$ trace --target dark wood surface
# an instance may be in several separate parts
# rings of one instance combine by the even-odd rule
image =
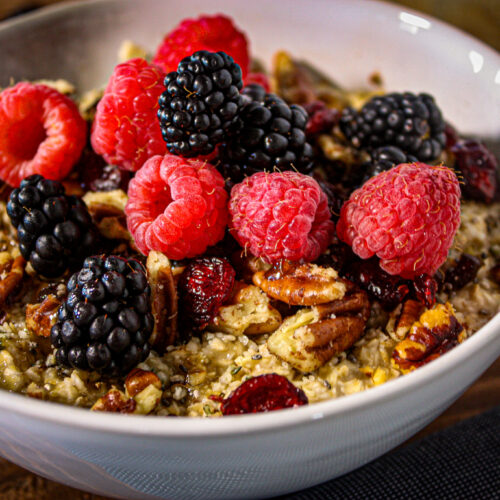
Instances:
[[[107,500],[107,498],[82,492],[45,479],[31,473],[5,460],[0,459],[0,500]],[[462,420],[469,418],[500,404],[500,358],[483,375],[479,380],[466,391],[462,397],[458,400],[443,414],[409,441],[415,440],[455,424]]]

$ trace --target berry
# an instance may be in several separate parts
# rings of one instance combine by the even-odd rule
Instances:
[[[229,207],[231,219],[232,234],[242,247],[249,250],[253,255],[273,263],[281,259],[313,261],[324,251],[330,242],[334,231],[334,224],[331,220],[327,197],[314,179],[309,176],[295,172],[269,173],[260,172],[248,177],[241,183],[234,186],[231,192]]]
[[[405,154],[402,150],[395,146],[385,146],[375,149],[371,154],[371,162],[367,165],[363,183],[367,181],[370,178],[382,172],[390,169],[400,164],[416,162],[417,158],[409,154]]]
[[[165,78],[164,84],[166,89],[160,96],[158,113],[162,134],[170,153],[190,157],[210,154],[219,143],[238,127],[238,116],[244,101],[239,92],[242,86],[241,69],[225,52],[212,53],[205,51],[199,51],[181,61],[175,71],[170,72]]]
[[[235,271],[227,259],[213,256],[195,259],[188,264],[180,277],[178,287],[181,307],[183,312],[183,319],[190,326],[201,331],[213,320],[220,308],[230,297],[232,293],[235,279]]]
[[[470,282],[474,280],[481,266],[481,260],[474,256],[466,253],[463,253],[458,260],[455,261],[451,266],[446,269],[444,279],[444,283],[449,285],[454,290],[458,290],[462,288]]]
[[[12,87],[4,89],[0,94],[0,179],[13,186],[18,187],[22,179],[33,174],[39,174],[49,179],[60,180],[64,178],[79,159],[86,142],[86,124],[73,101],[57,91],[44,85],[21,82]]]
[[[231,178],[232,182],[239,182],[246,176],[266,170],[270,172],[276,169],[280,171],[287,170],[297,170],[308,174],[312,168],[313,149],[306,141],[305,130],[308,117],[302,106],[286,104],[284,100],[274,94],[266,93],[261,85],[253,84],[245,87],[242,92],[246,103],[240,114],[241,128],[235,136],[229,139],[221,151],[224,175]]]
[[[168,154],[164,156],[155,156],[147,161],[130,182],[128,193],[129,199],[125,209],[128,227],[140,251],[147,255],[151,249],[163,252],[168,258],[176,260],[201,255],[210,246],[223,239],[228,217],[227,206],[228,195],[224,188],[224,180],[217,170],[210,164],[195,160],[188,160]]]
[[[98,234],[89,214],[86,206],[83,201],[76,197],[66,195],[63,185],[59,182],[45,179],[36,174],[26,178],[21,182],[20,187],[13,190],[10,196],[7,206],[7,212],[13,225],[17,229],[20,251],[24,258],[29,261],[37,273],[49,278],[62,275],[67,269],[80,265],[82,260],[89,254],[94,252],[98,241]]]
[[[420,274],[432,275],[445,260],[460,222],[460,190],[458,180],[451,170],[443,166],[434,167],[421,163],[399,165],[372,178],[359,189],[353,192],[349,200],[343,205],[337,228],[339,238],[350,245],[355,253],[365,260],[376,254],[380,259],[380,266],[390,274],[410,279]]]
[[[84,370],[94,370],[111,375],[126,373],[148,356],[150,348],[147,342],[153,329],[153,319],[149,305],[150,291],[143,266],[137,260],[104,255],[86,258],[83,267],[70,278],[67,288],[71,292],[59,308],[57,321],[51,331],[51,341],[53,346],[57,348],[56,359],[58,364]],[[113,310],[107,307],[110,302],[114,302]],[[141,279],[136,278],[140,273]]]
[[[359,112],[349,107],[344,109],[339,123],[342,131],[346,137],[355,147],[372,149],[382,146],[395,146],[401,149],[404,153],[414,155],[419,161],[435,161],[440,155],[446,142],[445,127],[441,112],[430,95],[407,93],[394,93],[373,98],[365,104]]]
[[[333,127],[337,124],[340,118],[340,114],[338,110],[333,108],[328,108],[323,101],[314,101],[303,105],[309,117],[305,131],[307,138],[311,137],[321,133],[327,133],[331,131]]]
[[[465,198],[481,201],[485,203],[491,203],[494,199],[498,187],[497,184],[498,167],[496,159],[493,154],[489,151],[485,145],[477,141],[470,140],[468,141],[458,141],[450,149],[455,157],[455,168],[459,170],[463,177],[464,184],[462,187],[462,193]]]
[[[95,118],[92,126],[91,143],[95,152],[101,155],[108,163],[113,164],[130,171],[137,171],[148,158],[158,154],[164,154],[166,150],[157,121],[158,99],[164,89],[162,83],[164,74],[160,69],[140,58],[136,58],[116,66],[100,101],[97,106]]]
[[[426,274],[422,274],[414,278],[413,282],[410,282],[412,294],[415,298],[417,300],[423,304],[430,310],[434,305],[436,300],[436,296],[438,289],[438,283],[436,279]]]
[[[259,85],[264,88],[265,92],[270,92],[271,86],[269,78],[267,74],[259,72],[255,72],[249,73],[245,79],[245,83],[248,87],[248,85],[255,84]]]
[[[198,51],[204,50],[212,52],[225,51],[240,66],[244,79],[250,67],[250,59],[246,37],[234,24],[230,18],[222,15],[214,16],[203,16],[197,19],[187,19],[181,22],[176,28],[166,35],[156,52],[153,62],[160,67],[167,73],[175,71],[180,60]]]
[[[286,377],[274,373],[257,376],[249,379],[244,382],[225,399],[222,403],[221,410],[223,415],[230,415],[252,413],[265,412],[300,406],[308,404],[308,398],[302,390],[294,386]]]

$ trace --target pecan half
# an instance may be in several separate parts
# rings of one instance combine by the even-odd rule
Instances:
[[[152,311],[155,321],[154,331],[151,337],[150,342],[157,352],[161,354],[165,351],[166,347],[173,344],[177,337],[178,331],[177,327],[178,305],[178,299],[176,287],[169,259],[161,253],[152,250],[149,254],[146,265],[148,274],[148,278],[151,288],[151,299]]]
[[[404,302],[401,306],[391,313],[391,315],[386,327],[387,332],[394,340],[402,340],[408,333],[413,324],[418,320],[425,307],[420,301],[409,299]]]
[[[253,285],[241,286],[232,299],[231,304],[221,307],[216,316],[208,328],[213,331],[218,331],[235,335],[256,335],[275,331],[281,325],[281,315],[275,308],[270,305],[269,297],[257,287]]]
[[[426,310],[412,326],[407,337],[396,345],[392,356],[394,364],[405,374],[437,358],[461,342],[465,334],[465,330],[455,317],[453,308],[449,302],[445,304],[438,304],[432,309]]]
[[[22,280],[26,263],[22,256],[19,256],[15,258],[5,258],[0,267],[0,276],[5,276],[0,279],[0,305],[4,303],[11,293],[13,293]]]
[[[332,358],[352,346],[363,334],[370,312],[370,303],[365,291],[355,291],[341,299],[309,309],[302,309],[293,316],[286,319],[280,328],[269,337],[267,344],[269,351],[284,360],[303,373],[314,371]]]
[[[254,274],[253,283],[258,286],[271,297],[291,305],[298,305],[309,306],[327,303],[343,297],[347,289],[345,281],[339,278],[337,272],[332,268],[326,268],[310,263],[300,264],[287,261],[280,261],[267,271],[260,271]]]
[[[26,308],[26,326],[29,331],[40,337],[49,337],[52,326],[56,323],[58,309],[61,303],[61,302],[54,294],[50,294],[40,303],[32,304],[28,304]]]

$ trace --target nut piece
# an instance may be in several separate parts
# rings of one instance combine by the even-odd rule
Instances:
[[[22,256],[19,256],[14,259],[9,255],[9,257],[5,256],[6,252],[2,252],[2,256],[0,268],[0,305],[4,303],[9,296],[16,288],[22,280],[26,263]]]
[[[286,319],[278,330],[269,337],[267,344],[269,351],[284,360],[303,373],[311,372],[323,365],[333,357],[350,347],[359,339],[364,331],[370,312],[370,305],[367,295],[364,291],[356,291],[340,300],[308,309],[301,309],[293,316]]]
[[[137,405],[134,399],[128,397],[122,392],[117,389],[111,389],[92,406],[91,411],[98,411],[122,413],[134,413]]]
[[[251,281],[254,274],[260,271],[268,271],[271,267],[271,265],[260,258],[252,255],[247,255],[244,250],[239,250],[231,253],[231,263],[236,270],[242,277],[244,281]]]
[[[92,406],[91,410],[96,411],[142,414],[149,414],[159,404],[162,393],[161,383],[157,375],[152,372],[136,368],[129,373],[125,381],[125,393],[115,388],[111,389]]]
[[[401,340],[405,338],[413,324],[418,320],[425,308],[421,302],[410,299],[403,303],[401,307],[396,308],[396,310],[392,312],[386,327],[387,332],[394,340]]]
[[[40,303],[32,304],[28,304],[26,308],[26,326],[29,331],[34,334],[41,337],[50,337],[51,329],[56,322],[58,309],[61,303],[61,302],[54,294],[50,294]]]
[[[148,278],[151,288],[151,297],[152,311],[155,321],[155,326],[150,341],[151,344],[159,354],[164,352],[167,346],[174,344],[177,337],[178,296],[170,262],[166,256],[159,252],[151,251],[148,256],[146,266],[148,274]]]
[[[248,285],[239,289],[232,299],[232,304],[221,307],[217,315],[208,327],[209,330],[221,332],[236,335],[256,335],[275,331],[281,325],[281,316],[279,312],[270,305],[269,297],[257,287],[253,285]]]
[[[271,297],[291,305],[297,305],[310,306],[327,303],[342,298],[346,292],[347,287],[344,280],[340,279],[336,271],[332,268],[324,268],[311,263],[299,264],[287,261],[280,261],[266,272],[260,271],[254,274],[253,283],[258,286]]]
[[[126,391],[129,396],[133,398],[145,389],[150,385],[152,385],[158,389],[161,389],[161,382],[157,375],[152,372],[143,370],[139,368],[135,368],[128,374],[125,381],[125,385]]]
[[[464,336],[465,330],[455,317],[453,308],[449,302],[445,304],[438,304],[433,308],[424,312],[420,317],[418,321],[414,322],[407,337],[397,344],[393,352],[393,362],[403,373],[407,373],[437,358],[461,342]]]
[[[123,190],[118,189],[106,192],[87,192],[82,198],[85,203],[94,222],[100,233],[108,239],[119,239],[134,242],[127,228],[126,217],[124,211],[128,198],[126,194]]]

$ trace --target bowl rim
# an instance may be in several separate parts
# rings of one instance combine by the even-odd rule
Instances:
[[[309,421],[331,418],[355,411],[364,411],[375,405],[392,400],[403,394],[431,382],[440,375],[465,361],[479,351],[496,341],[497,349],[500,355],[500,311],[486,324],[465,341],[434,361],[410,373],[361,392],[296,408],[264,413],[230,416],[222,418],[184,417],[168,418],[156,416],[113,414],[96,412],[55,402],[35,400],[24,395],[1,390],[0,409],[39,421],[62,426],[112,434],[126,434],[132,436],[152,436],[178,438],[215,438],[224,436],[272,432],[280,429],[301,425]],[[116,3],[121,0],[79,0],[49,6],[0,23],[0,32],[25,23],[55,16],[74,10],[91,8],[94,4]],[[491,47],[465,32],[433,17],[412,9],[378,0],[370,0],[384,10],[394,13],[404,11],[428,20],[439,29],[459,37],[465,37],[500,62],[500,55]],[[148,423],[147,428],[143,425],[146,417]],[[363,0],[351,0],[359,3]]]

